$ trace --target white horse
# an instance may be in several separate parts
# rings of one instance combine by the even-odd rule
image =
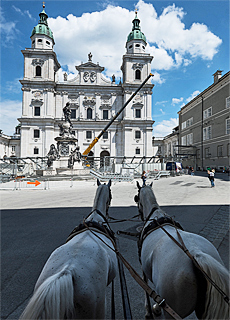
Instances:
[[[142,245],[139,249],[142,269],[147,278],[152,282],[156,291],[181,318],[184,318],[194,311],[199,319],[229,319],[229,306],[214,286],[204,278],[200,270],[197,269],[192,261],[178,245],[159,227],[153,230],[149,230],[144,236],[145,231],[148,225],[156,219],[163,217],[169,217],[162,211],[157,203],[155,196],[152,190],[152,184],[141,188],[138,182],[138,195],[134,197],[138,205],[139,212],[145,223],[141,233],[142,241]],[[229,274],[222,261],[215,247],[206,239],[196,234],[178,230],[186,247],[202,268],[215,283],[229,296]],[[171,319],[173,318],[156,304],[153,305],[153,317],[159,319]],[[179,243],[180,241],[175,226],[167,224],[162,227],[175,238]],[[151,317],[148,313],[146,317]]]
[[[82,230],[78,230],[76,235],[71,234],[68,242],[56,249],[51,255],[47,261],[36,283],[33,295],[22,315],[20,319],[105,319],[105,308],[106,288],[115,277],[117,270],[117,260],[115,252],[109,248],[114,248],[113,240],[104,231],[104,226],[107,222],[105,216],[109,208],[111,197],[110,187],[111,179],[108,184],[101,185],[98,179],[98,186],[95,197],[92,211],[84,221],[89,227]],[[98,235],[104,242],[97,237]],[[101,227],[98,230],[97,226]]]

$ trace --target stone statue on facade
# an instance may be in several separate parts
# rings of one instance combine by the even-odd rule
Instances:
[[[91,51],[88,55],[88,61],[92,61],[92,56]]]
[[[47,162],[47,166],[50,167],[53,163],[53,161],[57,160],[59,158],[59,154],[54,144],[51,144],[50,147],[50,149],[47,155],[48,159]]]

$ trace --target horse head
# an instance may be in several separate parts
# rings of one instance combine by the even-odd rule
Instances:
[[[102,185],[98,178],[97,181],[97,185],[98,187],[96,193],[94,202],[93,209],[94,210],[98,212],[101,211],[102,215],[106,215],[107,218],[108,216],[108,209],[109,209],[112,197],[111,190],[111,178],[108,183],[108,184],[105,183],[103,184]]]
[[[137,182],[138,194],[134,196],[134,200],[137,204],[138,208],[138,212],[139,211],[142,221],[146,220],[144,219],[143,206],[143,202],[145,197],[144,196],[144,190],[147,190],[148,188],[152,188],[153,182],[149,185],[146,185],[141,187],[138,181]]]

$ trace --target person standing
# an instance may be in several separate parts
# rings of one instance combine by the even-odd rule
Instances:
[[[141,179],[142,177],[143,185],[144,187],[146,185],[147,175],[145,171],[143,171],[142,174]]]

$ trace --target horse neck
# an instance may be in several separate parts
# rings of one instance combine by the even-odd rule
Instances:
[[[158,218],[164,216],[164,214],[157,202],[154,194],[152,193],[154,192],[147,192],[145,196],[145,200],[143,202],[143,209],[144,217],[147,218],[150,213],[154,210],[153,215]]]
[[[95,198],[94,203],[92,210],[94,215],[94,220],[101,221],[103,221],[103,218],[99,215],[98,215],[96,211],[97,210],[105,216],[106,216],[107,206],[107,197],[105,192],[104,191],[103,187],[102,186],[98,188],[97,191]],[[96,216],[97,215],[97,218]]]

